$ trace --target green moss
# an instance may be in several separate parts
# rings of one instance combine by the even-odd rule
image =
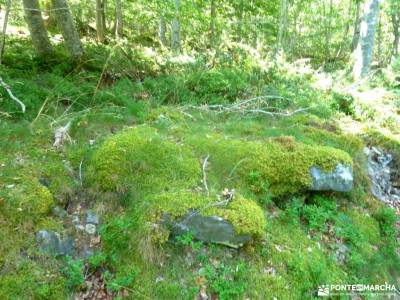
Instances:
[[[239,195],[235,195],[234,200],[224,207],[212,205],[218,201],[195,192],[178,192],[174,193],[166,193],[159,195],[152,200],[151,215],[153,222],[160,222],[163,213],[167,213],[173,220],[183,216],[191,210],[195,210],[205,216],[218,216],[232,223],[235,229],[238,234],[250,234],[255,237],[262,237],[264,233],[265,223],[265,217],[262,209],[252,200],[246,199]]]
[[[191,187],[199,182],[200,170],[200,162],[193,157],[179,144],[164,137],[159,136],[155,130],[147,127],[140,127],[126,130],[108,139],[96,152],[92,157],[88,173],[89,182],[95,182],[103,191],[126,191],[130,189],[136,193],[141,193],[147,190],[154,192],[169,188],[172,186]]]
[[[0,275],[0,299],[68,299],[65,281],[60,275],[58,271],[58,266],[55,261],[51,260],[46,262],[42,265],[31,260],[26,259],[22,259],[13,265],[7,265],[7,271]]]
[[[218,135],[203,138],[197,137],[188,141],[195,151],[210,154],[211,173],[215,172],[212,176],[215,181],[219,177],[224,179],[220,183],[225,185],[228,180],[245,189],[249,187],[255,194],[265,191],[267,185],[274,196],[280,196],[289,193],[295,193],[311,187],[312,183],[310,168],[314,166],[318,166],[325,171],[333,171],[338,163],[352,165],[352,159],[346,152],[330,147],[302,144],[289,137],[284,137],[262,141],[249,141],[232,139]]]
[[[380,234],[379,223],[371,216],[365,213],[359,212],[355,210],[349,211],[349,216],[362,237],[363,241],[369,244],[375,244],[375,245],[379,243],[381,239]]]
[[[24,183],[16,186],[15,189],[10,191],[8,195],[8,208],[10,209],[6,214],[13,218],[19,216],[23,219],[38,219],[48,214],[55,203],[52,195],[50,191],[45,187],[40,184],[37,179],[33,179],[33,183],[28,181],[32,178],[23,178]]]
[[[231,222],[235,228],[238,234],[252,234],[253,236],[260,237],[264,236],[265,228],[266,223],[264,213],[260,206],[252,200],[246,199],[239,195],[236,195],[234,200],[225,208],[214,208],[209,210],[206,214],[212,215],[216,215],[221,217]]]

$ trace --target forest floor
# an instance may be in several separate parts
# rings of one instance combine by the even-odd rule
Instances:
[[[27,112],[23,114],[2,88],[0,96],[0,299],[112,299],[117,297],[132,299],[311,299],[317,296],[318,287],[324,284],[400,284],[399,235],[399,211],[372,196],[364,147],[374,147],[392,155],[392,185],[400,186],[400,89],[382,79],[356,86],[347,81],[342,73],[319,73],[305,65],[285,64],[279,67],[246,55],[235,62],[217,61],[212,68],[203,58],[161,56],[147,49],[105,48],[87,47],[89,61],[77,68],[67,62],[47,64],[34,61],[24,38],[11,42],[12,51],[7,51],[1,71],[13,94],[26,104]],[[179,152],[170,157],[170,151],[187,147],[200,171],[192,189],[193,193],[207,193],[213,197],[233,189],[263,209],[266,223],[260,238],[238,249],[196,241],[190,234],[167,240],[162,245],[150,246],[142,240],[149,234],[141,222],[145,207],[138,204],[161,194],[156,185],[164,184],[164,170],[175,171]],[[351,155],[356,185],[350,193],[300,191],[275,197],[257,173],[251,173],[243,180],[235,173],[240,161],[231,161],[236,148],[265,143],[278,138],[316,147],[325,146],[341,150]],[[140,183],[127,193],[101,191],[94,183],[97,177],[91,171],[96,162],[93,158],[110,139],[132,128],[151,133],[160,145],[154,148],[141,147],[134,155],[152,162],[139,177],[132,177]],[[37,233],[42,230],[59,233],[60,242],[72,237],[77,250],[64,255],[47,254],[37,243]],[[55,131],[69,123],[61,144],[54,146]],[[353,292],[349,297],[370,299],[373,295]],[[168,181],[166,190],[176,190],[174,181]],[[90,228],[89,213],[99,219]],[[152,173],[153,163],[163,171],[158,174]],[[120,170],[110,169],[110,173],[118,175]],[[288,173],[285,177],[300,176]]]

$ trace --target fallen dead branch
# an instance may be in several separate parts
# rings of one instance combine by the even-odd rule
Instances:
[[[274,117],[275,116],[285,117],[289,117],[295,114],[309,110],[313,108],[313,107],[300,108],[293,111],[279,111],[279,109],[275,107],[270,106],[268,99],[274,99],[289,100],[279,96],[266,95],[244,100],[230,104],[200,105],[202,106],[186,106],[186,108],[208,111],[214,111],[218,113],[231,113],[254,114],[262,114]]]
[[[19,104],[23,113],[25,113],[26,107],[24,103],[15,96],[14,95],[11,90],[8,84],[5,83],[1,77],[0,78],[0,84],[7,92],[10,98]]]
[[[203,184],[208,196],[209,196],[209,191],[207,183],[207,177],[206,170],[208,163],[209,155],[207,155],[204,160],[202,165],[203,177]]]
[[[71,139],[68,133],[70,128],[71,122],[70,120],[66,125],[55,130],[54,141],[53,147],[58,148],[63,145],[64,141],[67,140],[71,141]]]

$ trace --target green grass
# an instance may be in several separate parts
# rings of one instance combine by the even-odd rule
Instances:
[[[310,299],[320,284],[395,282],[400,266],[396,243],[395,213],[369,195],[362,151],[364,144],[363,137],[343,133],[335,119],[338,115],[352,114],[352,98],[313,89],[307,76],[294,75],[280,67],[266,71],[246,60],[242,66],[231,66],[221,63],[210,69],[202,61],[185,65],[166,64],[160,67],[139,48],[125,54],[116,50],[105,69],[107,76],[102,78],[101,73],[110,48],[87,47],[91,60],[79,68],[66,62],[47,66],[30,59],[31,52],[23,42],[13,41],[4,59],[5,78],[17,96],[26,102],[28,110],[23,116],[3,89],[0,93],[0,241],[0,299],[66,299],[82,288],[83,262],[75,259],[58,259],[40,254],[35,244],[34,235],[38,229],[65,230],[61,222],[49,213],[52,206],[83,198],[92,207],[101,211],[101,250],[87,262],[90,271],[103,271],[108,289],[121,294],[125,290],[132,299],[194,299],[201,290],[223,299]],[[225,211],[210,211],[229,218],[239,231],[245,229],[258,237],[240,250],[195,241],[188,235],[173,242],[162,230],[159,237],[164,243],[151,244],[148,222],[155,224],[161,208],[181,216],[189,208],[205,206],[226,188],[235,190],[239,198]],[[281,110],[313,106],[308,112],[285,118],[212,112],[188,108],[183,104],[226,103],[263,94],[281,96],[282,100],[271,100],[271,106]],[[305,172],[311,163],[322,162],[328,170],[340,160],[354,165],[356,187],[350,194],[306,192],[309,181]],[[54,129],[71,121],[70,135],[73,141],[56,150],[52,148]],[[400,154],[398,140],[370,132],[370,140]],[[208,154],[210,163],[205,170],[210,196],[204,191],[202,162]],[[343,261],[336,259],[336,251],[343,243],[348,248]],[[280,193],[283,183],[293,188]],[[268,166],[268,161],[280,161],[276,167]],[[324,161],[331,154],[337,159]],[[40,184],[45,178],[48,188]],[[299,172],[294,163],[303,166]],[[304,161],[297,158],[305,153]]]

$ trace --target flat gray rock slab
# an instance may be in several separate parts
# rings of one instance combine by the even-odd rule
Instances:
[[[325,172],[318,167],[311,167],[310,171],[313,183],[311,190],[318,191],[326,191],[347,192],[352,190],[354,182],[353,173],[352,167],[338,164],[333,172]]]
[[[59,234],[53,231],[41,230],[36,233],[36,241],[40,249],[44,252],[54,255],[73,255],[75,251],[75,247],[74,240],[70,237],[61,240]]]
[[[164,218],[164,224],[167,223],[171,229],[172,235],[177,236],[188,233],[192,233],[195,239],[208,243],[216,243],[225,245],[231,247],[236,248],[240,247],[251,240],[251,235],[245,234],[237,234],[232,224],[220,217],[216,216],[203,216],[198,213],[189,213],[177,221],[170,222],[170,221],[165,222],[169,217]]]

